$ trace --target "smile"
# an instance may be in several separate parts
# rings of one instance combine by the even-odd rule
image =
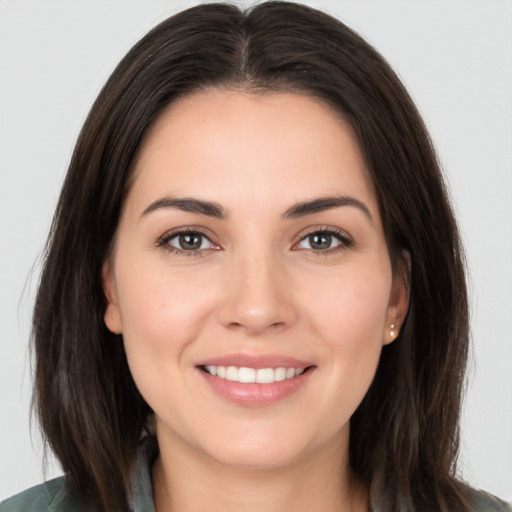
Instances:
[[[202,367],[205,372],[213,376],[233,382],[246,383],[270,384],[287,380],[292,379],[304,373],[305,368],[288,368],[284,367],[272,368],[253,368],[247,367],[225,366],[206,365]]]
[[[304,389],[317,368],[312,362],[299,360],[291,357],[273,354],[261,355],[235,354],[230,354],[201,361],[195,366],[203,381],[214,394],[238,406],[249,407],[262,407],[269,406],[294,395]]]

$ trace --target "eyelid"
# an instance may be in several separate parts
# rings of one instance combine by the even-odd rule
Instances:
[[[171,229],[167,231],[156,240],[155,247],[162,248],[177,254],[190,256],[197,255],[204,255],[204,253],[213,250],[221,250],[220,244],[213,241],[215,237],[208,233],[209,232],[201,226],[182,226]],[[318,225],[316,226],[311,226],[297,236],[295,241],[292,245],[291,249],[295,251],[308,251],[317,254],[328,254],[346,249],[352,246],[354,242],[352,237],[346,231],[339,228],[327,225]],[[205,238],[212,244],[213,248],[193,250],[185,250],[169,245],[169,241],[173,238],[186,234],[197,234]],[[304,249],[297,247],[301,242],[312,234],[327,234],[336,238],[340,243],[334,247],[324,250]]]
[[[156,247],[165,249],[172,253],[189,256],[198,255],[202,255],[207,251],[220,249],[220,245],[212,240],[213,236],[207,233],[207,230],[198,226],[181,226],[167,231],[156,240]],[[197,234],[207,239],[212,244],[213,248],[193,250],[184,250],[170,245],[169,241],[174,238],[185,234]]]
[[[352,246],[354,242],[352,237],[345,231],[339,228],[327,225],[310,226],[308,229],[300,234],[292,245],[292,249],[297,251],[302,250],[308,251],[308,249],[304,249],[298,248],[298,245],[309,236],[320,233],[327,234],[336,238],[341,243],[334,247],[324,250],[317,250],[309,249],[309,252],[312,252],[316,254],[328,254],[346,249]]]

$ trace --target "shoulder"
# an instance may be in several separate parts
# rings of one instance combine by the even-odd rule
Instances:
[[[492,495],[482,491],[473,491],[470,498],[471,500],[471,512],[512,512],[512,506],[506,502]]]
[[[65,477],[59,477],[26,490],[0,503],[0,512],[90,512],[91,508],[75,493],[67,487]],[[152,495],[151,468],[154,461],[158,455],[158,445],[154,436],[146,436],[139,444],[136,462],[132,476],[132,487],[133,491],[131,507],[135,512],[154,512],[154,507]]]
[[[60,477],[28,489],[0,503],[0,512],[78,512],[85,511],[85,507],[82,501],[67,489],[64,477]]]

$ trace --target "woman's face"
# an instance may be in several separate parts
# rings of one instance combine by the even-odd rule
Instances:
[[[191,452],[198,457],[244,467],[282,467],[308,457],[339,457],[348,447],[349,419],[362,400],[374,376],[383,344],[393,341],[390,324],[400,325],[407,307],[407,292],[399,279],[393,276],[377,202],[353,130],[321,103],[303,95],[270,93],[258,96],[232,91],[215,91],[187,97],[171,105],[151,129],[143,145],[133,185],[125,203],[112,254],[104,266],[104,284],[108,302],[104,320],[111,331],[123,333],[127,357],[136,385],[155,413],[160,447]]]

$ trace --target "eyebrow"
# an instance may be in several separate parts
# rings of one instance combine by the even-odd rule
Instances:
[[[283,219],[294,219],[313,214],[340,207],[349,206],[357,208],[363,212],[371,222],[372,216],[367,206],[362,202],[355,198],[348,196],[335,196],[333,197],[325,197],[298,203],[286,210],[282,216]],[[226,219],[228,216],[223,207],[217,203],[193,198],[180,198],[164,197],[153,202],[145,209],[141,216],[142,217],[160,209],[178,209],[183,211],[207,216],[220,219]]]
[[[285,219],[293,219],[339,207],[349,206],[354,207],[360,210],[372,221],[372,216],[368,207],[362,202],[355,198],[348,196],[336,196],[332,197],[324,197],[304,202],[298,203],[289,208],[282,216]]]
[[[227,215],[222,206],[213,202],[201,200],[194,198],[180,198],[164,197],[153,202],[145,209],[141,216],[142,217],[160,209],[169,209],[167,208],[178,209],[187,212],[194,213],[221,219],[226,219]]]

